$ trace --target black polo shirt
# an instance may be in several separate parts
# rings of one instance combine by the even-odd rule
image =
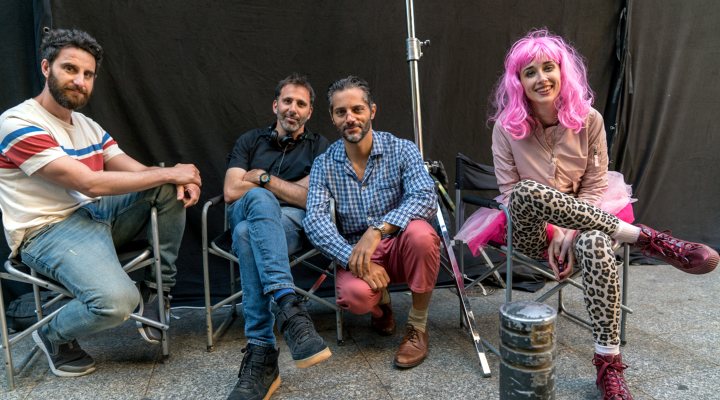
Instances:
[[[268,127],[253,129],[241,135],[236,142],[234,148],[227,158],[227,168],[239,167],[247,171],[254,169],[262,169],[271,174],[287,181],[296,181],[309,175],[314,159],[325,151],[329,145],[329,141],[323,136],[313,133],[306,126],[303,136],[294,144],[282,147],[276,141],[271,139],[274,125]]]

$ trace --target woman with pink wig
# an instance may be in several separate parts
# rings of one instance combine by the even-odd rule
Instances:
[[[702,274],[714,270],[720,259],[717,252],[705,245],[681,240],[643,225],[631,225],[633,219],[629,189],[619,173],[608,172],[608,152],[602,115],[592,107],[593,95],[588,83],[585,65],[577,51],[564,40],[543,30],[530,31],[510,48],[505,60],[505,70],[497,85],[494,96],[492,151],[496,175],[501,194],[498,200],[508,205],[513,223],[513,244],[517,250],[531,257],[545,257],[558,280],[567,279],[576,263],[582,272],[586,306],[592,320],[595,355],[592,361],[597,368],[597,385],[604,399],[633,399],[622,375],[625,368],[619,349],[620,292],[617,263],[612,248],[613,241],[629,243],[642,249],[645,255],[661,260],[687,273]],[[474,251],[489,241],[503,242],[504,214],[481,209],[468,220],[456,237],[467,241]]]

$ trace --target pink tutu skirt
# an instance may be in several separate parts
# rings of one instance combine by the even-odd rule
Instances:
[[[506,214],[500,210],[485,208],[480,208],[467,219],[455,237],[455,239],[464,241],[475,256],[480,255],[480,251],[487,243],[506,244]],[[598,207],[626,222],[631,223],[635,220],[632,205],[637,199],[632,198],[632,191],[631,186],[626,184],[622,175],[614,171],[608,171],[608,187]],[[548,240],[552,240],[552,228],[548,223]],[[500,196],[494,200],[499,201]]]

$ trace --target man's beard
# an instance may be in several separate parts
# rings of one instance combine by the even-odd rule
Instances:
[[[370,130],[371,126],[371,120],[368,121],[361,125],[355,125],[352,127],[359,127],[361,131],[359,135],[355,134],[351,134],[346,132],[347,127],[344,124],[339,130],[345,140],[350,143],[358,143],[362,141],[366,136]]]
[[[76,100],[66,95],[64,91],[68,88],[62,88],[53,74],[51,70],[48,79],[48,86],[51,94],[55,101],[63,107],[70,110],[76,110],[81,108],[86,105],[89,100],[90,95],[81,89],[76,89],[76,92],[81,93],[83,96]]]
[[[289,122],[284,116],[278,114],[278,123],[282,128],[288,135],[292,135],[304,126],[308,119],[304,118],[298,117],[296,123]]]

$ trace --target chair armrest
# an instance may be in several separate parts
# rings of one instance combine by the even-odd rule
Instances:
[[[213,197],[206,202],[203,207],[201,217],[201,231],[204,243],[206,243],[208,238],[208,231],[207,233],[208,225],[208,214],[210,207],[215,206],[219,204],[224,204],[224,198],[223,194],[220,194],[214,197]]]
[[[489,208],[500,209],[501,203],[494,200],[485,198],[475,195],[471,195],[463,195],[462,198],[463,202],[474,205]]]
[[[220,194],[210,199],[204,204],[202,212],[202,220],[205,221],[207,220],[207,215],[210,207],[215,206],[219,204],[223,204],[224,202],[224,198],[223,194]]]
[[[220,194],[208,200],[205,204],[208,207],[217,205],[223,202],[224,201],[224,197],[223,194]]]

